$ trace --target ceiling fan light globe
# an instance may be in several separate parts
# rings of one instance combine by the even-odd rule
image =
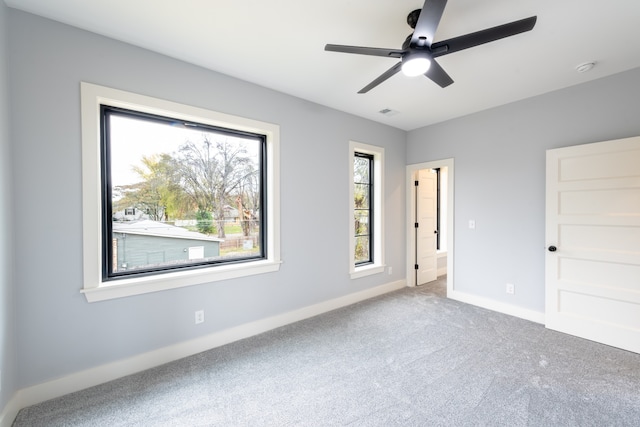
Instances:
[[[424,57],[412,57],[402,62],[401,68],[404,75],[411,77],[421,75],[427,72],[430,67],[431,62],[428,58]]]

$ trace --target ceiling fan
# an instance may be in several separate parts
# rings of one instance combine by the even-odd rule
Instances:
[[[537,16],[527,18],[442,41],[434,42],[434,36],[448,0],[425,0],[423,8],[412,11],[407,18],[407,22],[414,32],[406,38],[401,49],[390,49],[328,44],[324,47],[328,51],[397,58],[401,60],[362,89],[357,93],[365,93],[394,75],[401,70],[407,75],[412,76],[423,74],[443,88],[452,84],[453,80],[435,60],[435,58],[511,36],[533,29],[536,22]]]

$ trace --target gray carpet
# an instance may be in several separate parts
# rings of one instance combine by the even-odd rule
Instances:
[[[131,376],[23,409],[13,425],[17,426],[367,426],[640,426],[640,355],[550,331],[540,325],[443,298],[439,282],[382,296]]]

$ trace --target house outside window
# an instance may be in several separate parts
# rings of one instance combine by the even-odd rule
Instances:
[[[274,125],[90,84],[82,82],[83,166],[83,226],[85,281],[83,292],[90,302],[274,271],[279,270],[279,127]],[[228,212],[238,212],[231,219]]]
[[[349,169],[350,189],[349,193],[350,219],[350,275],[353,279],[383,272],[385,267],[384,260],[384,207],[382,202],[384,191],[384,148],[353,141],[349,145]]]

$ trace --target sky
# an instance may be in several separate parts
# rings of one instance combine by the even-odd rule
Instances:
[[[195,141],[202,141],[204,133],[202,129],[191,129],[180,126],[173,126],[168,124],[116,115],[111,115],[110,121],[111,173],[113,186],[124,185],[139,182],[140,178],[137,173],[133,171],[133,166],[142,166],[141,160],[143,156],[166,153],[171,155],[177,152],[181,144],[188,140]],[[248,153],[257,159],[257,144],[247,144]]]
[[[114,186],[134,183],[140,181],[139,176],[132,170],[134,166],[142,166],[141,160],[143,156],[165,153],[171,154],[177,151],[180,144],[191,136],[185,128],[179,128],[148,121],[134,119],[113,115],[111,119],[110,135],[111,159],[111,168],[112,182]]]

